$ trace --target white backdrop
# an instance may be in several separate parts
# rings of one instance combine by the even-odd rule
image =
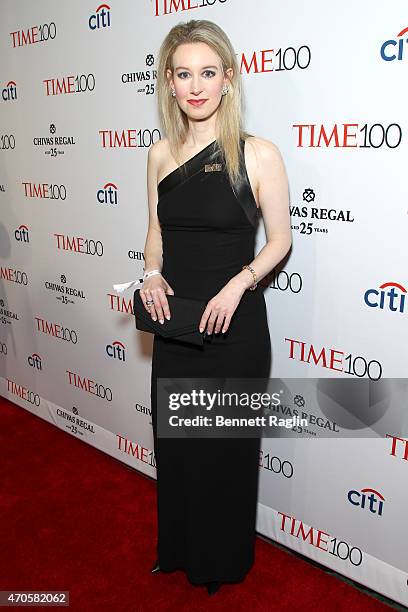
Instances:
[[[111,286],[141,277],[147,224],[146,163],[149,145],[164,136],[158,121],[155,90],[157,50],[167,31],[177,22],[202,18],[214,21],[226,30],[236,50],[243,76],[246,129],[279,145],[289,174],[293,237],[292,253],[264,282],[273,352],[271,377],[301,378],[364,377],[383,380],[388,389],[405,391],[408,358],[406,234],[408,217],[406,205],[408,20],[405,0],[345,2],[269,0],[126,0],[111,6],[78,2],[2,0],[0,26],[0,196],[1,210],[0,339],[1,395],[148,475],[155,477],[150,400],[151,334],[136,333],[131,303],[133,290],[119,296]],[[385,403],[357,419],[354,406],[343,396],[344,410],[334,412],[315,386],[315,394],[301,397],[296,407],[310,416],[309,436],[264,440],[260,465],[258,531],[398,601],[408,604],[406,519],[408,463],[408,440],[402,433],[405,411],[384,422],[392,408]],[[266,241],[262,223],[257,238],[257,252]],[[324,439],[310,439],[321,430],[332,432]]]

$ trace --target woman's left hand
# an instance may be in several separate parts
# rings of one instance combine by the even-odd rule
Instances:
[[[206,324],[208,334],[221,332],[225,333],[228,330],[231,319],[240,301],[246,288],[237,283],[230,281],[208,302],[201,318],[199,326],[200,332],[204,331]]]

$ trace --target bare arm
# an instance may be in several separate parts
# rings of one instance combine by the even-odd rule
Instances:
[[[283,161],[278,147],[271,142],[257,137],[253,142],[253,162],[251,166],[255,168],[259,205],[261,209],[266,230],[267,242],[252,262],[247,262],[255,271],[258,281],[268,274],[283,258],[287,254],[292,242],[289,201],[288,181]],[[248,269],[244,269],[230,279],[220,292],[209,301],[200,321],[199,327],[202,332],[207,324],[207,333],[218,333],[227,331],[234,312],[245,290],[249,289],[254,282],[252,274]]]
[[[261,138],[256,138],[253,147],[255,151],[259,202],[265,227],[267,242],[252,262],[248,262],[256,272],[258,281],[268,274],[284,257],[289,250],[292,243],[291,221],[290,217],[288,180],[284,163],[278,147],[273,143]],[[254,281],[250,270],[243,270],[234,277],[234,281],[242,285],[244,290],[250,287]]]
[[[152,145],[149,149],[147,164],[147,188],[148,200],[149,218],[148,229],[144,249],[145,267],[145,271],[156,269],[161,270],[163,265],[162,254],[162,240],[160,224],[157,215],[157,203],[158,199],[157,188],[157,178],[158,154],[156,145]]]
[[[148,154],[147,167],[147,185],[148,199],[149,221],[147,234],[144,248],[145,268],[145,272],[156,269],[161,270],[163,265],[162,238],[160,223],[158,219],[157,212],[158,195],[157,186],[158,168],[162,143],[159,141],[150,147]],[[154,275],[145,280],[140,291],[140,295],[146,309],[150,314],[153,320],[159,320],[162,324],[165,318],[169,319],[171,315],[169,306],[166,294],[174,294],[173,289],[161,275]]]

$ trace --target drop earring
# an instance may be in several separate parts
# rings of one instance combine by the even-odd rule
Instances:
[[[171,92],[171,94],[174,98],[176,95],[175,88],[174,90],[172,87]]]
[[[222,95],[226,95],[228,93],[229,89],[227,85],[224,85],[222,89]]]

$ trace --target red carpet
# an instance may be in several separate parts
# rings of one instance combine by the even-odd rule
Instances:
[[[258,538],[256,548],[256,563],[244,581],[238,585],[224,585],[218,593],[209,597],[204,587],[192,587],[182,571],[166,574],[151,574],[150,569],[155,559],[156,518],[155,514],[156,494],[155,482],[12,403],[0,398],[1,428],[0,432],[2,484],[0,494],[1,526],[0,590],[65,590],[70,592],[70,609],[76,611],[145,611],[222,610],[228,608],[234,611],[311,610],[361,611],[390,610],[389,606],[290,553]]]

